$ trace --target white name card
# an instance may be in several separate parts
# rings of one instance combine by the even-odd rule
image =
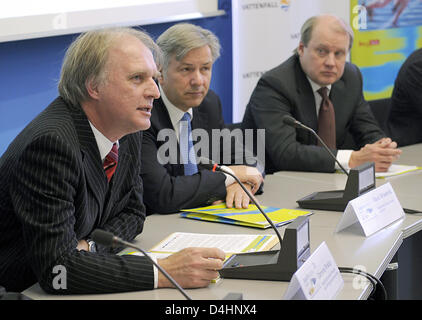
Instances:
[[[387,183],[356,198],[350,201],[347,206],[340,221],[337,226],[336,232],[343,230],[353,224],[359,223],[366,237],[369,236],[399,219],[404,217],[404,212],[390,183]]]
[[[334,299],[343,287],[344,283],[343,279],[340,274],[339,270],[325,242],[322,242],[319,246],[301,267],[296,271],[291,280],[283,299],[288,300],[330,300]]]

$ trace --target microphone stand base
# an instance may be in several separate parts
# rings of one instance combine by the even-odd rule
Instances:
[[[240,279],[259,280],[282,281],[290,281],[297,268],[294,266],[283,266],[278,260],[280,250],[275,251],[271,251],[250,253],[238,254],[231,256],[220,271],[219,270],[221,278]]]

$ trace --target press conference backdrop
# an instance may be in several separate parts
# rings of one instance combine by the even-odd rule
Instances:
[[[333,13],[339,16],[352,25],[354,31],[355,39],[349,59],[359,67],[362,72],[364,81],[363,86],[364,95],[367,100],[387,98],[391,96],[395,78],[404,60],[415,50],[422,47],[422,0],[401,1],[397,0],[292,0],[270,1],[233,0],[233,106],[233,122],[242,121],[244,111],[254,87],[262,74],[266,71],[276,66],[290,56],[294,48],[298,45],[300,34],[300,28],[304,21],[311,16],[320,13]],[[371,5],[376,3],[384,7],[374,8],[370,18],[363,5]],[[400,3],[407,4],[399,16]],[[396,15],[398,19],[394,24]]]
[[[361,4],[371,5],[375,0],[351,0],[351,14],[355,27],[355,40],[351,55],[351,59],[361,70],[364,80],[364,95],[367,100],[381,99],[390,97],[394,86],[394,81],[403,62],[411,53],[417,49],[422,47],[422,0],[399,1],[395,0],[389,1],[378,1],[380,6],[372,9],[372,15]],[[400,5],[403,5],[404,10],[400,13]]]
[[[155,0],[94,0],[90,1],[76,0],[70,3],[52,0],[26,1],[29,7],[23,6],[23,0],[10,1],[2,1],[0,5],[0,113],[0,155],[4,152],[11,141],[26,125],[57,96],[57,82],[64,53],[67,47],[79,32],[97,27],[116,25],[126,25],[141,26],[155,38],[176,21],[186,21],[197,24],[214,31],[222,43],[222,54],[214,67],[211,87],[222,99],[224,120],[229,123],[241,121],[248,100],[260,76],[289,57],[299,41],[300,27],[307,18],[318,13],[334,13],[355,26],[355,41],[350,60],[361,68],[364,79],[364,90],[367,100],[389,96],[398,70],[405,58],[414,50],[422,46],[421,0],[410,0],[408,6],[400,16],[398,27],[385,26],[385,22],[391,20],[393,5],[398,0],[393,0],[383,8],[374,9],[373,20],[364,20],[360,6],[363,0]],[[47,19],[50,29],[40,22],[41,17]],[[75,6],[82,4],[89,7],[76,9]],[[40,6],[46,2],[50,1],[50,6]],[[160,10],[154,12],[153,5]],[[366,4],[377,0],[367,0]],[[59,3],[65,7],[58,9]],[[94,5],[103,7],[89,8]],[[139,9],[143,4],[145,10]]]
[[[339,16],[349,23],[349,0],[288,0],[274,1],[232,0],[233,54],[233,122],[242,121],[245,108],[256,84],[263,73],[278,65],[292,55],[293,50],[297,47],[300,37],[300,29],[303,23],[311,16],[322,13],[331,13]]]
[[[232,44],[231,31],[231,0],[90,0],[58,1],[48,0],[28,1],[15,0],[13,1],[0,1],[0,113],[0,155],[4,153],[10,143],[23,128],[57,96],[57,84],[63,57],[67,47],[80,32],[94,28],[119,25],[139,26],[155,38],[177,21],[187,21],[214,31],[219,38],[223,48],[221,58],[215,63],[211,88],[220,95],[224,108],[223,112],[226,121],[231,123],[232,103],[232,75],[231,48]]]
[[[68,1],[46,0],[13,0],[1,5],[0,16],[0,42],[7,41],[82,32],[94,28],[119,25],[124,26],[142,25],[177,20],[197,18],[215,14],[218,10],[218,0],[91,0],[76,0]]]

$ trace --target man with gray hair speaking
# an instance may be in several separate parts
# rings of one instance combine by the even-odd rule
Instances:
[[[220,137],[215,135],[215,130],[219,131],[224,128],[220,98],[209,87],[211,79],[213,64],[220,54],[220,44],[218,38],[211,32],[193,24],[181,23],[170,27],[156,40],[163,53],[163,66],[159,80],[161,98],[154,101],[151,119],[151,127],[144,134],[142,148],[142,175],[145,191],[144,199],[149,213],[173,213],[185,209],[214,203],[225,199],[227,207],[247,207],[250,199],[233,178],[227,175],[202,168],[198,163],[199,157],[210,159],[220,164],[227,164],[227,169],[233,171],[242,182],[248,182],[247,187],[255,194],[263,180],[261,173],[255,167],[222,163],[212,155],[216,155],[219,159],[231,144],[220,143]],[[193,143],[195,132],[204,133],[195,146]],[[229,150],[229,163],[232,159],[231,151],[235,154],[235,150]]]
[[[291,127],[283,123],[283,117],[289,115],[318,133],[344,167],[352,168],[367,162],[374,162],[376,171],[386,171],[401,153],[396,144],[382,132],[370,109],[369,105],[364,99],[362,89],[362,77],[358,67],[345,61],[352,45],[353,33],[350,27],[337,17],[332,15],[322,15],[309,18],[302,27],[300,43],[294,55],[278,66],[267,72],[262,76],[252,94],[244,116],[242,125],[244,129],[265,128],[266,152],[266,174],[281,170],[333,172],[335,168],[335,161],[310,132]],[[341,150],[348,133],[350,132],[359,150]]]
[[[79,36],[68,49],[63,63],[59,88],[60,95],[16,137],[0,160],[0,285],[11,291],[21,291],[37,282],[47,292],[56,294],[101,293],[134,291],[173,286],[144,256],[116,255],[121,248],[110,249],[105,246],[95,244],[91,236],[96,228],[111,232],[127,241],[132,241],[143,229],[145,218],[145,207],[142,201],[143,187],[140,176],[142,131],[149,127],[153,100],[160,96],[155,80],[158,75],[157,66],[160,62],[160,50],[149,36],[137,30],[128,28],[117,28],[88,32]],[[157,263],[184,288],[205,287],[216,277],[226,255],[217,248],[187,248],[165,259],[157,259]],[[60,281],[54,280],[60,274]]]

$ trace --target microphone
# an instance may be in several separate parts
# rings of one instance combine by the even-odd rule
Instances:
[[[324,147],[325,149],[331,156],[336,162],[342,170],[348,177],[350,175],[349,174],[340,163],[336,158],[328,147],[323,141],[316,133],[313,129],[306,126],[292,117],[288,115],[285,115],[282,120],[285,124],[296,128],[304,129],[311,132],[320,142]],[[409,209],[407,208],[403,208],[404,212],[409,214],[422,213],[420,210]]]
[[[331,156],[339,166],[346,175],[349,176],[349,174],[340,163],[328,147],[324,142],[313,129],[306,126],[292,117],[288,115],[285,115],[282,119],[283,123],[290,126],[297,128],[306,130],[312,133],[319,141],[325,149]]]
[[[298,249],[299,238],[299,229],[304,231],[305,225],[308,229],[308,217],[304,216],[295,219],[285,231],[285,239],[284,243],[278,230],[274,224],[240,180],[232,173],[215,163],[207,159],[208,161],[201,161],[203,167],[214,172],[219,171],[232,176],[239,184],[269,223],[277,235],[280,245],[280,250],[234,254],[225,263],[223,267],[219,272],[222,278],[261,280],[282,281],[290,281],[292,276],[310,255],[309,240],[303,249]],[[309,235],[309,231],[305,234]]]
[[[336,158],[328,147],[313,129],[306,126],[289,115],[284,115],[282,120],[285,124],[297,128],[304,129],[312,133],[320,142],[324,148],[336,162],[342,170],[347,176],[347,182],[344,190],[339,190],[315,192],[307,196],[296,201],[300,207],[308,209],[314,209],[340,211],[344,211],[349,201],[364,193],[369,191],[375,188],[375,167],[373,162],[364,164],[350,170],[349,174]],[[360,181],[364,183],[359,183]]]
[[[292,117],[288,115],[285,115],[282,119],[284,123],[290,126],[297,128],[302,128],[302,124],[298,121]]]
[[[259,204],[256,201],[253,196],[247,189],[244,185],[237,177],[237,176],[221,167],[216,163],[202,163],[203,167],[214,172],[219,171],[229,175],[232,176],[245,192],[253,203],[254,203],[261,213],[265,218],[274,230],[278,238],[281,247],[282,243],[282,238],[278,230],[272,221],[263,210]]]
[[[96,243],[113,248],[121,246],[131,247],[143,253],[146,258],[161,271],[164,275],[180,292],[187,300],[192,300],[190,296],[183,289],[172,277],[141,248],[116,236],[115,236],[110,232],[98,229],[95,229],[92,234],[92,238]]]

